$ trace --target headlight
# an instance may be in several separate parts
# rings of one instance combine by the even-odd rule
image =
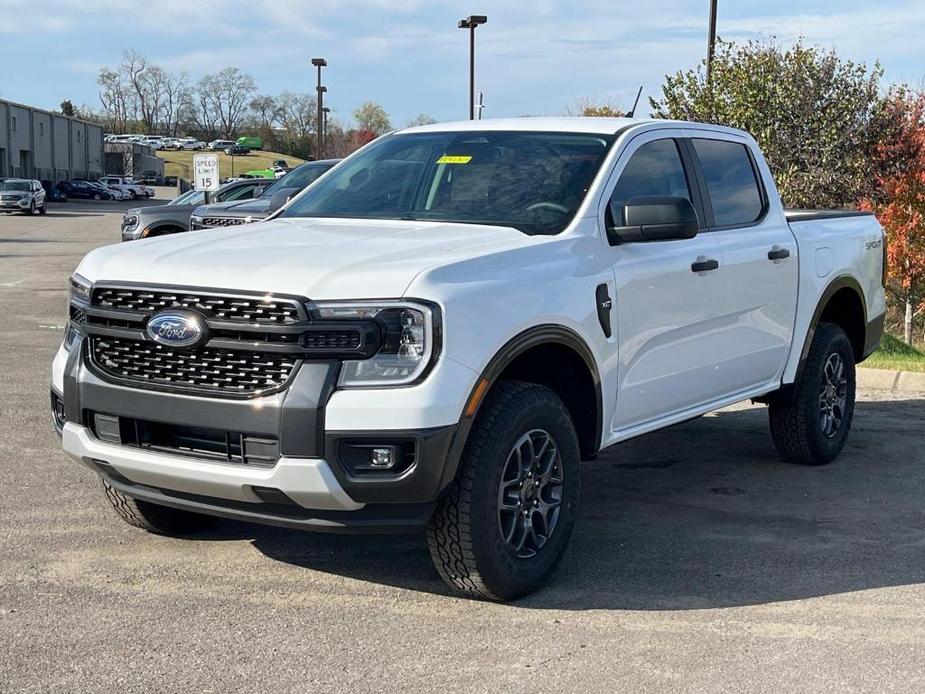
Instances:
[[[73,274],[70,279],[69,300],[70,304],[76,301],[85,304],[89,304],[90,298],[90,292],[92,287],[92,283],[78,274]]]
[[[134,230],[138,226],[139,220],[138,215],[126,215],[123,220],[123,229],[128,230]]]
[[[70,350],[80,337],[80,328],[86,321],[85,309],[89,306],[92,283],[78,274],[73,274],[70,279],[69,284],[68,313],[69,320],[65,331],[64,342],[65,349]]]
[[[192,215],[190,219],[191,226],[193,225],[197,225],[202,226],[203,224],[203,217],[194,215]]]
[[[375,320],[381,331],[380,347],[372,357],[362,360],[348,360],[343,363],[339,379],[339,387],[373,387],[410,385],[425,375],[439,354],[441,324],[438,306],[416,301],[382,301],[357,303],[335,302],[315,302],[307,306],[312,319],[328,321],[347,320]]]

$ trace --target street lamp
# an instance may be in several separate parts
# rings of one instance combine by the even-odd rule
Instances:
[[[717,0],[710,0],[709,28],[706,67],[706,83],[709,87],[710,82],[711,68],[714,56],[714,51],[716,39]]]
[[[310,63],[317,68],[317,110],[316,133],[316,158],[320,159],[323,158],[323,109],[323,95],[327,90],[322,85],[322,68],[327,66],[327,61],[323,58],[313,58]]]
[[[470,34],[469,65],[470,71],[469,98],[469,120],[475,120],[475,30],[478,26],[487,23],[487,16],[481,15],[472,15],[458,21],[458,28],[469,30]]]
[[[331,110],[329,107],[325,107],[322,110],[323,114],[322,127],[323,136],[323,140],[326,144],[328,135],[328,122],[329,114]]]

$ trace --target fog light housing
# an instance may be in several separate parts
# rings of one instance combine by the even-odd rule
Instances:
[[[378,469],[388,469],[393,467],[396,461],[396,452],[393,446],[386,446],[384,447],[375,447],[370,449],[369,463],[371,467]]]

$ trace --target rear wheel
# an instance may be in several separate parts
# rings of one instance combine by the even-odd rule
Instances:
[[[194,534],[211,526],[216,521],[213,517],[158,505],[135,499],[121,492],[102,480],[102,484],[107,498],[118,515],[128,524],[152,533],[173,536],[182,536]]]
[[[456,481],[442,498],[428,524],[427,535],[431,557],[442,578],[453,588],[468,595],[493,600],[511,600],[529,593],[541,586],[557,565],[569,541],[577,513],[580,493],[579,444],[570,415],[559,397],[546,387],[520,382],[501,382],[492,389],[472,430]]]
[[[131,200],[135,200],[137,197],[137,195],[135,191],[130,189],[129,192],[130,198]]]
[[[832,462],[840,453],[846,442],[852,422],[855,400],[856,379],[853,348],[843,330],[835,324],[823,323],[817,327],[800,380],[788,392],[779,394],[770,402],[769,419],[772,437],[779,453],[784,460],[805,465],[822,465]]]

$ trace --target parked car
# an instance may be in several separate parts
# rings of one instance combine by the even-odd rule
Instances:
[[[124,190],[95,181],[83,181],[90,185],[90,186],[106,192],[111,196],[111,199],[118,201],[124,200],[130,198],[130,195]]]
[[[204,202],[204,193],[192,190],[183,194],[166,204],[141,207],[128,210],[123,214],[121,229],[122,240],[127,241],[188,231],[191,212]],[[218,202],[246,200],[261,192],[264,184],[258,180],[232,182],[222,186],[210,197]]]
[[[286,160],[282,159],[278,159],[273,161],[271,168],[278,169],[276,168],[289,170],[291,168]]]
[[[155,171],[145,171],[138,177],[138,183],[149,186],[157,185],[160,179],[160,175]]]
[[[341,160],[331,159],[305,163],[294,169],[285,176],[270,183],[259,196],[252,200],[204,205],[194,210],[190,225],[191,230],[213,227],[224,227],[260,221],[267,217],[337,164]]]
[[[238,145],[233,145],[223,150],[225,153],[232,156],[240,156],[249,155],[251,150],[245,147]]]
[[[154,533],[185,536],[205,527],[209,515],[326,531],[422,530],[438,572],[452,588],[470,597],[510,600],[541,587],[563,555],[581,509],[581,463],[605,448],[748,399],[768,404],[771,438],[784,461],[815,466],[833,462],[845,445],[855,414],[855,366],[878,347],[885,314],[883,229],[869,212],[785,211],[764,156],[748,133],[711,124],[635,119],[530,118],[474,121],[410,129],[380,138],[325,175],[272,219],[245,233],[202,232],[150,243],[100,247],[86,256],[71,279],[71,325],[52,365],[52,410],[67,455],[102,478],[105,494],[123,521]]]
[[[180,149],[187,150],[201,150],[205,148],[206,144],[200,141],[193,138],[187,138],[179,142]]]
[[[46,192],[40,181],[31,179],[16,179],[12,178],[0,181],[0,210],[9,213],[16,211],[26,214],[33,215],[37,212],[43,215],[47,212]]]
[[[225,151],[227,148],[235,145],[235,141],[231,140],[224,140],[218,139],[210,142],[207,146],[209,150],[216,151]]]
[[[88,181],[78,180],[60,182],[57,187],[69,198],[80,199],[109,200],[113,200],[113,195],[109,192],[98,187],[91,186]]]
[[[126,192],[131,199],[142,198],[149,198],[154,197],[156,191],[151,187],[135,181],[132,177],[113,175],[110,174],[97,180],[107,185],[112,186]]]
[[[163,186],[174,186],[178,185],[178,176],[165,176]]]

